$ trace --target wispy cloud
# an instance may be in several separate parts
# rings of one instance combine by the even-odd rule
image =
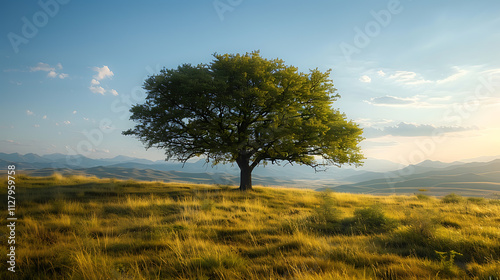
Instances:
[[[36,66],[32,67],[30,67],[30,71],[32,72],[41,71],[49,72],[50,71],[55,71],[55,68],[50,66],[50,65],[45,63],[39,62]]]
[[[412,137],[419,136],[432,136],[437,133],[447,133],[467,131],[473,130],[477,130],[477,127],[451,126],[437,126],[429,124],[416,124],[410,123],[402,122],[398,124],[393,126],[388,126],[381,128],[376,128],[372,127],[364,128],[364,137],[371,138],[385,136],[387,135],[396,136]]]
[[[26,114],[29,116],[33,116],[34,114],[32,111],[28,110],[26,110]]]
[[[371,98],[363,101],[367,103],[375,106],[398,107],[428,108],[443,108],[449,105],[450,96],[438,97],[429,97],[425,95],[418,95],[410,97],[400,97],[394,96],[387,95],[383,96]]]
[[[385,95],[387,96],[377,97],[372,98],[368,101],[366,101],[367,103],[378,106],[394,106],[409,105],[414,104],[418,101],[416,97],[410,98],[405,98],[393,96]]]
[[[385,119],[376,119],[376,120],[368,118],[359,118],[361,119],[356,119],[355,122],[359,124],[363,127],[370,127],[374,126],[387,125],[395,122],[393,120]]]
[[[420,75],[414,72],[406,71],[396,71],[395,74],[389,76],[389,79],[391,79],[399,83],[407,85],[417,85],[429,83],[433,82],[429,80],[426,80]]]
[[[452,67],[456,70],[456,73],[449,76],[443,79],[439,80],[436,81],[437,84],[441,84],[450,82],[455,81],[468,74],[469,72],[469,71],[462,69],[458,68],[460,67],[454,66],[456,67]]]
[[[64,79],[68,77],[69,77],[69,75],[65,73],[59,73],[55,70],[62,70],[62,64],[60,63],[57,64],[56,67],[53,67],[48,64],[41,62],[39,62],[36,66],[30,67],[30,72],[35,72],[39,71],[48,72],[46,77],[54,78],[58,77],[60,79]]]
[[[442,79],[437,80],[433,80],[424,78],[421,74],[415,72],[409,71],[396,71],[388,77],[388,79],[400,84],[405,85],[413,85],[434,84],[439,85],[451,82],[456,81],[470,73],[470,71],[461,68],[457,66],[453,66],[452,69],[456,72],[449,76]],[[383,77],[387,74],[381,70],[378,71],[379,76]]]
[[[23,145],[19,142],[9,139],[7,140],[0,140],[0,143],[12,145],[21,146]]]

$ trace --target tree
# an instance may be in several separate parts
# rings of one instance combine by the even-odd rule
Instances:
[[[358,145],[362,138],[362,130],[354,122],[346,120],[346,116],[330,106],[339,97],[329,77],[330,71],[322,72],[315,68],[307,74],[299,72],[296,67],[285,65],[281,59],[270,60],[260,57],[259,51],[243,54],[215,54],[212,63],[196,65],[184,64],[174,69],[162,69],[159,74],[151,76],[145,81],[144,88],[147,93],[145,103],[133,105],[130,119],[137,123],[134,128],[123,132],[124,135],[136,135],[149,148],[154,147],[166,150],[167,161],[172,158],[185,163],[190,158],[203,155],[212,164],[236,162],[240,169],[240,190],[252,189],[251,172],[259,164],[286,162],[304,164],[317,169],[323,166],[349,164],[360,165],[363,158]]]

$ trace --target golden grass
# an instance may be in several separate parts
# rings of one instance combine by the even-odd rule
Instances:
[[[16,200],[20,203],[16,213],[19,219],[17,231],[17,278],[34,279],[383,279],[500,279],[500,204],[497,200],[463,199],[457,203],[446,203],[433,197],[399,196],[378,196],[337,193],[323,193],[307,190],[256,187],[254,191],[242,192],[223,186],[185,184],[90,178],[80,176],[64,177],[56,174],[50,177],[17,177]],[[393,226],[371,230],[378,225],[355,219],[362,208],[365,214],[377,214],[380,208],[384,216],[372,219],[386,221]],[[435,251],[448,252],[453,250],[462,254],[449,263],[444,262]],[[0,275],[1,280],[13,276],[4,271]],[[0,253],[7,254],[7,246],[0,246]]]

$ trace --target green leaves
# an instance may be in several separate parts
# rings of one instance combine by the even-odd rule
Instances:
[[[222,162],[234,162],[243,157],[251,169],[265,161],[275,162],[280,161],[296,162],[316,167],[320,164],[315,160],[319,157],[324,159],[326,164],[358,164],[363,158],[358,145],[362,138],[362,131],[355,123],[348,121],[344,115],[331,108],[333,102],[339,97],[329,77],[330,71],[322,72],[317,69],[310,70],[309,74],[298,72],[297,68],[285,65],[283,61],[278,59],[268,60],[260,57],[258,52],[243,54],[215,54],[212,63],[193,66],[187,63],[175,69],[165,69],[145,81],[144,87],[148,94],[145,103],[133,106],[131,119],[137,123],[135,128],[125,131],[124,135],[135,135],[148,147],[158,147],[166,150],[167,157],[185,161],[194,156],[204,155],[215,164]]]

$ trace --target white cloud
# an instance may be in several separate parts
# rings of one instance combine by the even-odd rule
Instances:
[[[50,65],[45,63],[39,62],[36,66],[32,67],[30,67],[30,71],[33,72],[40,71],[44,71],[48,72],[51,71],[55,71],[55,68],[51,67]]]
[[[368,99],[363,101],[367,103],[375,106],[396,107],[402,107],[425,108],[441,108],[449,106],[449,99],[452,97],[432,97],[430,98],[424,95],[417,95],[410,97],[400,97],[387,95],[385,96],[376,97]]]
[[[13,144],[18,144],[20,143],[13,141],[15,140],[4,140],[7,142]]]
[[[437,126],[430,124],[419,124],[400,122],[399,124],[392,126],[386,126],[380,129],[371,127],[364,129],[364,137],[370,138],[379,137],[387,135],[398,136],[410,137],[421,136],[431,136],[437,133],[443,134],[444,133],[449,133],[466,131],[477,130],[478,128],[474,126],[473,127],[457,126]]]
[[[54,71],[50,71],[47,75],[48,77],[55,78],[57,75],[58,74]]]
[[[354,121],[364,127],[370,127],[380,125],[386,125],[394,123],[394,120],[384,119],[375,120],[367,118],[361,118]]]
[[[62,122],[66,125],[68,125],[72,123],[69,121],[66,121]]]
[[[67,78],[69,75],[65,73],[62,73],[57,76],[61,79]]]
[[[103,87],[99,86],[90,86],[89,89],[94,93],[98,93],[102,95],[104,95],[104,94],[106,91]]]
[[[387,74],[381,70],[380,70],[376,72],[378,73],[377,74],[382,77],[383,77]]]
[[[364,75],[360,77],[359,80],[360,81],[364,83],[369,83],[371,82],[371,78],[369,76],[365,75]]]
[[[33,115],[35,114],[31,111],[30,110],[26,110],[27,115],[30,115],[28,116]]]
[[[102,95],[108,90],[105,89],[101,86],[100,85],[100,81],[105,78],[114,76],[114,73],[110,70],[108,66],[104,65],[104,66],[100,68],[99,67],[95,67],[92,69],[98,73],[92,77],[95,78],[91,80],[91,86],[88,88],[94,93],[98,93]],[[109,90],[109,93],[110,92],[114,95],[118,95],[118,93],[114,90]]]
[[[98,67],[94,67],[93,70],[99,73],[95,74],[93,77],[99,81],[105,78],[114,76],[114,73],[110,70],[108,66],[104,65],[104,66],[100,68]]]
[[[46,118],[47,120],[47,115],[45,115],[41,118],[45,120]]]
[[[456,73],[451,75],[446,78],[441,80],[437,80],[436,83],[439,84],[445,83],[457,80],[461,77],[462,77],[469,73],[469,71],[462,69],[458,68],[460,67],[454,66],[456,67],[452,67],[458,72]]]
[[[78,112],[75,110],[71,113],[76,114]]]
[[[83,117],[83,120],[88,121],[89,121],[89,118]]]
[[[35,124],[34,126],[35,128],[39,128],[41,126],[39,124]]]
[[[416,85],[428,83],[432,83],[432,81],[423,79],[421,76],[414,72],[406,71],[396,71],[394,75],[389,76],[389,78],[394,80],[397,82],[408,85]]]
[[[65,73],[58,73],[56,72],[56,68],[51,66],[50,65],[45,63],[39,62],[36,66],[32,67],[30,67],[30,70],[31,72],[42,71],[48,72],[47,77],[53,78],[58,77],[61,79],[67,78],[69,75]],[[57,69],[61,70],[63,68],[61,63],[59,63],[56,65]]]
[[[417,100],[415,97],[411,97],[407,98],[393,96],[385,95],[387,96],[377,97],[372,98],[368,101],[366,101],[367,103],[378,106],[398,106],[415,104]]]

